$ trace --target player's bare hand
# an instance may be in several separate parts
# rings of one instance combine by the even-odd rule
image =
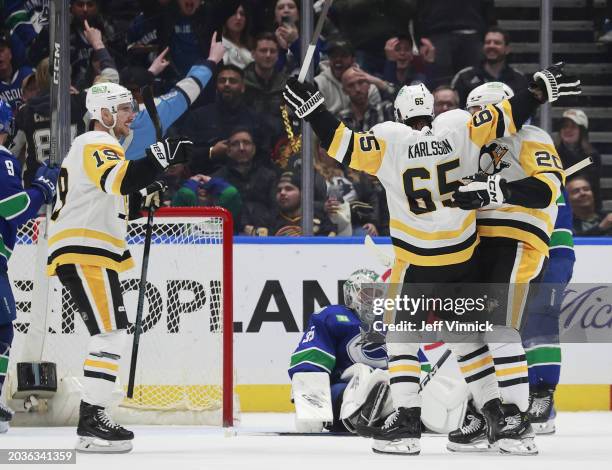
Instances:
[[[226,140],[222,140],[218,142],[214,144],[214,145],[211,149],[211,153],[210,153],[212,157],[217,157],[221,156],[226,155],[229,148]]]
[[[427,38],[421,38],[421,45],[419,48],[419,53],[425,62],[432,63],[435,61],[436,50],[432,42]]]
[[[208,60],[218,63],[222,60],[225,53],[225,47],[222,42],[217,40],[217,32],[214,32],[211,41]]]
[[[105,47],[102,38],[102,34],[100,30],[96,28],[90,26],[86,19],[84,22],[84,30],[83,32],[86,40],[91,47],[96,50],[101,49]]]
[[[397,55],[396,48],[399,43],[399,37],[392,37],[386,41],[384,49],[385,55],[387,60],[393,62],[397,61]]]
[[[169,47],[166,47],[155,59],[151,64],[147,71],[151,72],[155,76],[157,76],[163,72],[167,67],[171,63],[165,58],[169,51]]]
[[[370,223],[367,223],[362,226],[362,227],[366,232],[368,235],[373,236],[378,236],[379,234],[377,229],[374,224]]]

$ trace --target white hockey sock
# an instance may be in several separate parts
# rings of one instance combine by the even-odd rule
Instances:
[[[123,352],[127,336],[125,330],[118,330],[107,333],[99,334],[91,337],[88,349],[88,354],[84,363],[84,374],[82,400],[90,404],[105,407],[109,405],[112,398],[112,394],[119,371],[119,361]]]
[[[518,331],[514,330],[516,341],[505,343],[490,343],[489,346],[493,355],[496,373],[503,403],[510,404],[516,404],[521,411],[526,412],[529,406],[529,386],[528,369],[525,352],[520,339]]]
[[[387,347],[389,356],[388,363],[388,370],[390,378],[390,387],[394,408],[404,407],[408,408],[421,406],[421,398],[418,392],[419,390],[421,369],[418,354],[419,344],[388,343]]]
[[[477,408],[480,409],[488,401],[496,398],[500,398],[500,392],[495,374],[495,369],[492,356],[487,345],[482,343],[455,343],[446,345],[456,354],[458,364],[461,372],[475,401]]]

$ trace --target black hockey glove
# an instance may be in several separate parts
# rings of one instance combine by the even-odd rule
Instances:
[[[162,206],[162,198],[163,192],[167,190],[166,184],[162,181],[156,181],[139,191],[141,195],[144,198],[143,203],[143,208],[147,209],[152,208],[154,211]]]
[[[152,144],[146,151],[147,156],[152,159],[159,166],[162,171],[171,166],[182,163],[189,163],[189,154],[188,150],[194,145],[190,140],[168,138],[162,141]]]
[[[568,75],[563,72],[564,62],[559,62],[546,69],[536,72],[533,77],[537,87],[546,95],[549,102],[555,102],[560,96],[571,95],[577,95],[581,93],[581,81],[576,77]]]
[[[506,181],[498,175],[489,176],[483,174],[479,174],[465,179],[466,184],[458,188],[452,195],[454,206],[466,210],[472,210],[481,208],[486,209],[494,209],[499,207],[504,203],[505,199],[504,188]]]
[[[295,77],[291,77],[287,81],[283,95],[285,102],[298,117],[305,119],[324,103],[324,98],[314,85],[308,82],[300,83]]]

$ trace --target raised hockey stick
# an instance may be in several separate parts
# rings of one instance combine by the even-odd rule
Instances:
[[[311,40],[310,42],[298,75],[298,82],[303,83],[305,79],[312,61],[321,32],[328,14],[328,12],[333,0],[326,0],[323,6]]]
[[[592,164],[593,162],[592,157],[587,157],[579,162],[569,167],[569,168],[565,170],[566,176],[568,177],[579,171]]]
[[[127,392],[127,397],[131,399],[133,396],[137,363],[139,344],[142,328],[142,316],[144,305],[144,301],[146,290],[146,284],[154,214],[155,209],[154,204],[149,204],[148,209],[146,229],[140,281],[136,316],[134,328],[134,333]],[[155,104],[152,90],[150,86],[143,87],[143,102],[155,129],[157,141],[161,141],[163,136],[158,113]],[[146,196],[160,190],[160,183],[156,182],[146,188],[140,193]]]

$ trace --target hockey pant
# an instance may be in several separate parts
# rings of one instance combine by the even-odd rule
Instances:
[[[511,239],[495,237],[481,237],[481,242],[477,250],[478,268],[481,282],[489,284],[490,288],[489,297],[498,300],[498,306],[492,315],[498,325],[494,334],[489,336],[488,343],[492,354],[502,400],[505,403],[516,404],[521,411],[527,411],[529,404],[529,383],[527,362],[519,331],[526,320],[527,305],[537,296],[537,288],[547,264],[546,256],[525,243]]]
[[[559,319],[564,291],[572,276],[574,260],[563,257],[554,256],[552,252],[547,269],[543,276],[538,296],[530,303],[527,321],[522,331],[523,346],[525,348],[529,370],[529,383],[531,388],[536,389],[541,388],[554,389],[559,381],[561,362],[561,350],[559,344]]]
[[[62,265],[57,268],[57,274],[62,284],[68,291],[86,325],[91,336],[88,347],[87,356],[84,362],[83,401],[91,404],[105,407],[110,404],[113,390],[119,370],[119,362],[125,346],[128,322],[123,300],[121,287],[117,272],[97,266],[75,265]]]
[[[395,407],[421,407],[421,398],[418,392],[420,383],[420,366],[418,356],[419,344],[426,341],[419,332],[403,332],[389,331],[386,336],[391,393]],[[424,266],[410,265],[397,260],[393,268],[387,297],[392,298],[396,296],[400,287],[402,296],[416,297],[434,293],[447,284],[468,283],[474,281],[475,271],[474,259],[458,264],[442,266]],[[478,406],[481,406],[489,400],[500,397],[491,355],[482,335],[474,333],[468,336],[462,335],[461,342],[454,342],[452,337],[446,337],[447,347],[454,352],[460,364],[461,371]],[[402,321],[414,322],[418,325],[427,319],[428,311],[412,312],[397,312],[385,312],[385,323],[394,322],[398,324]]]

